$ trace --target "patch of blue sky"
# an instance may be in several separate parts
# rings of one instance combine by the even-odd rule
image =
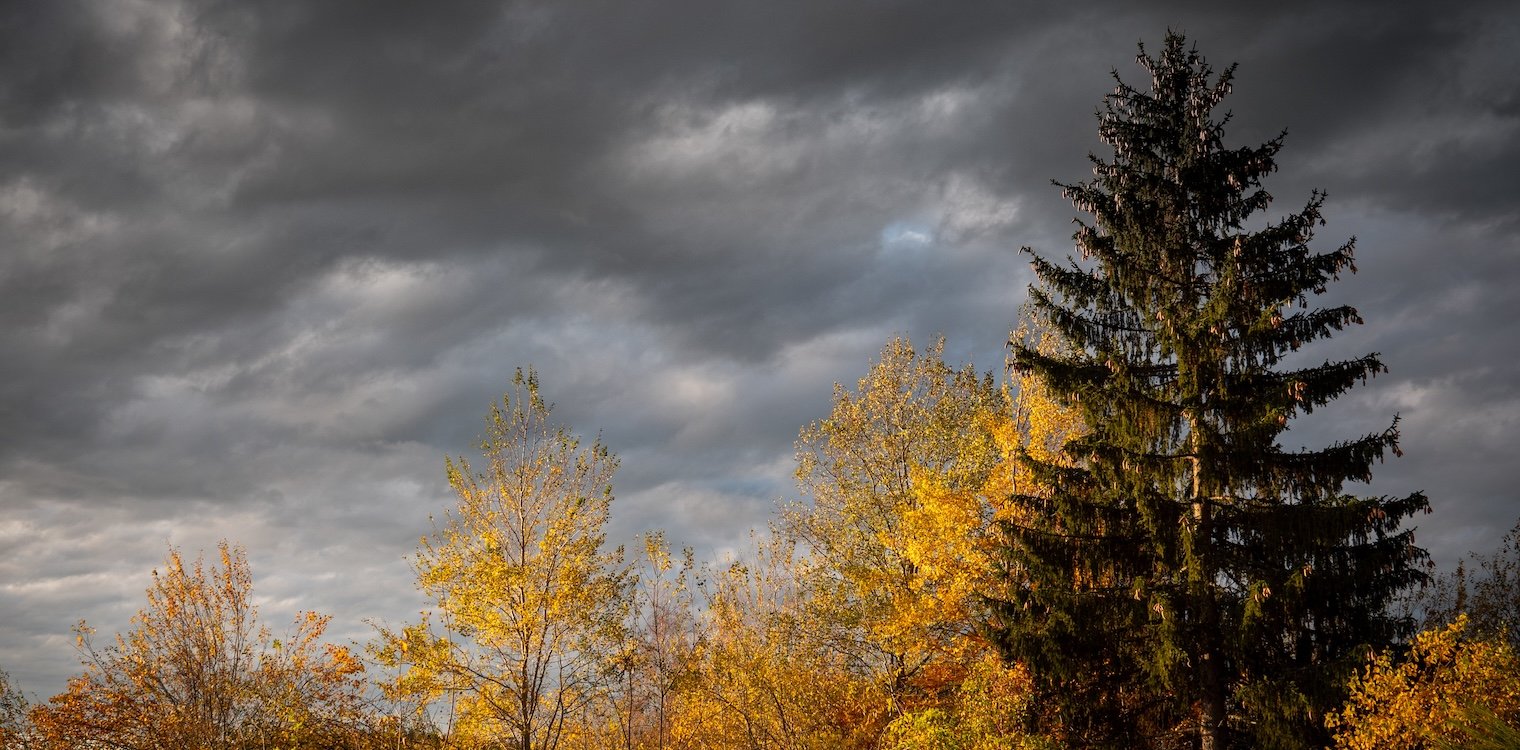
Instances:
[[[934,245],[936,241],[934,228],[924,223],[911,221],[894,222],[883,228],[880,235],[881,253],[886,256],[913,257]]]
[[[881,241],[884,246],[901,245],[914,245],[919,246],[932,244],[935,238],[933,228],[920,222],[904,221],[891,223],[881,231]]]

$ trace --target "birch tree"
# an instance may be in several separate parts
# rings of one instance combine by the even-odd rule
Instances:
[[[376,654],[381,662],[400,671],[387,690],[393,695],[452,700],[457,710],[453,730],[458,737],[486,746],[532,750],[555,750],[565,738],[581,734],[579,726],[604,690],[601,656],[615,651],[627,613],[629,575],[621,550],[603,550],[617,460],[599,440],[587,443],[550,420],[550,407],[541,398],[536,373],[518,370],[511,390],[488,414],[479,469],[463,458],[446,460],[446,475],[458,503],[422,542],[414,560],[418,586],[434,604],[420,621],[395,630],[382,628]]]

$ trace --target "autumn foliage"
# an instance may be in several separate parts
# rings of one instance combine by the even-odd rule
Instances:
[[[956,658],[971,630],[975,596],[987,565],[981,560],[983,541],[1000,494],[995,483],[1002,457],[995,434],[999,419],[1008,419],[1005,396],[992,380],[968,367],[956,370],[942,362],[943,340],[918,353],[906,339],[894,339],[853,391],[837,386],[833,413],[803,430],[798,442],[798,482],[809,498],[786,512],[782,532],[801,544],[800,583],[808,597],[807,612],[830,649],[846,656],[848,666],[897,702],[914,700],[916,678],[938,661]]]
[[[1424,632],[1415,638],[1408,653],[1401,657],[1391,654],[1378,654],[1351,684],[1351,695],[1342,710],[1330,717],[1329,726],[1336,731],[1335,746],[1338,750],[1419,750],[1462,745],[1461,741],[1481,731],[1480,718],[1491,717],[1512,730],[1520,729],[1520,658],[1506,638],[1472,638],[1467,615],[1461,615],[1450,626]]]
[[[385,689],[392,696],[425,701],[450,700],[450,738],[489,745],[493,738],[510,737],[512,748],[552,750],[563,745],[597,746],[605,742],[601,729],[611,729],[609,691],[603,677],[621,639],[630,580],[622,563],[622,551],[602,550],[617,459],[600,443],[587,444],[549,420],[549,408],[539,395],[536,373],[518,371],[513,392],[489,413],[479,469],[464,459],[447,461],[447,476],[459,502],[432,536],[423,539],[416,560],[419,587],[436,605],[420,622],[396,630],[382,629],[375,656],[398,673]]]
[[[75,628],[85,671],[69,681],[67,690],[32,710],[31,719],[42,746],[64,748],[97,746],[137,750],[164,748],[320,747],[339,741],[365,722],[363,666],[347,648],[320,642],[329,617],[303,612],[285,635],[278,638],[259,622],[251,597],[252,576],[243,550],[224,543],[219,547],[219,563],[208,568],[199,557],[187,566],[177,550],[171,550],[162,571],[154,571],[146,605],[133,619],[133,627],[107,645],[98,645],[93,629],[82,622]]]
[[[750,550],[700,565],[689,549],[673,553],[660,531],[646,533],[634,563],[606,540],[616,456],[553,422],[532,370],[519,374],[515,390],[488,412],[480,462],[449,458],[444,469],[456,498],[413,557],[419,588],[433,603],[417,622],[381,627],[369,647],[370,669],[347,647],[322,642],[328,617],[307,612],[278,637],[260,622],[252,598],[252,573],[242,549],[224,543],[211,564],[171,550],[130,629],[102,644],[87,624],[76,629],[84,668],[63,693],[29,710],[17,692],[1,688],[0,739],[14,748],[505,748],[981,750],[1077,747],[1067,733],[1036,730],[1061,724],[1060,705],[1043,694],[1029,665],[1002,657],[987,639],[990,602],[1027,583],[999,562],[1002,524],[1035,522],[1007,498],[1046,491],[1019,455],[1058,464],[1062,444],[1085,433],[1086,426],[1030,376],[1005,383],[944,361],[944,341],[921,348],[893,338],[853,387],[837,387],[830,414],[802,428],[797,444],[800,500],[784,505],[770,527],[753,532]],[[1453,747],[1520,728],[1520,664],[1497,616],[1476,634],[1464,616],[1372,658],[1350,685],[1350,700],[1328,719],[1338,749]],[[1508,570],[1496,556],[1466,602],[1487,614],[1514,592]],[[1051,353],[1061,345],[1050,336],[1019,332],[1029,345]]]
[[[804,614],[805,601],[797,585],[791,548],[784,544],[761,544],[750,562],[734,562],[714,572],[706,587],[706,617],[675,704],[676,713],[669,746],[685,748],[829,748],[861,746],[882,705],[881,696],[848,670],[845,655],[820,648],[815,623]]]

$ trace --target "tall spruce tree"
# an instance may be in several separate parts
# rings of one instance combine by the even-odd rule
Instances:
[[[1398,449],[1397,417],[1387,430],[1315,450],[1286,450],[1278,441],[1292,418],[1324,405],[1385,368],[1376,355],[1278,370],[1290,352],[1361,320],[1351,306],[1313,307],[1309,301],[1352,265],[1354,240],[1326,253],[1309,249],[1325,195],[1316,190],[1302,209],[1272,223],[1259,216],[1272,202],[1261,181],[1274,170],[1283,135],[1257,147],[1227,148],[1222,141],[1229,115],[1214,115],[1230,88],[1233,66],[1217,76],[1181,35],[1169,33],[1158,58],[1141,49],[1137,61],[1152,75],[1149,92],[1119,82],[1098,116],[1100,138],[1114,149],[1111,161],[1093,156],[1095,179],[1062,187],[1064,196],[1091,219],[1077,219],[1076,258],[1060,264],[1031,253],[1039,282],[1030,292],[1034,313],[1067,342],[1066,352],[1052,355],[1013,341],[1015,370],[1039,376],[1060,400],[1078,408],[1091,431],[1065,444],[1061,463],[1028,462],[1049,490],[1015,498],[1025,511],[1006,524],[1006,574],[1028,582],[994,608],[993,635],[1008,657],[1029,662],[1057,704],[1058,730],[1082,746],[1299,747],[1324,745],[1323,712],[1339,702],[1347,673],[1373,648],[1397,640],[1411,624],[1388,613],[1389,598],[1421,579],[1421,551],[1402,523],[1429,503],[1420,492],[1401,498],[1346,495],[1343,483],[1369,480],[1372,464]]]

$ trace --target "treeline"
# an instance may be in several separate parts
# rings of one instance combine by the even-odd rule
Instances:
[[[990,602],[1006,601],[1014,581],[994,563],[1005,540],[998,528],[1020,510],[1008,498],[1037,485],[1017,457],[1028,452],[1050,458],[1085,429],[1032,378],[1008,387],[971,368],[946,365],[941,340],[921,350],[893,339],[854,388],[837,388],[832,413],[801,430],[796,475],[809,500],[785,506],[742,560],[698,564],[689,549],[674,554],[658,531],[645,535],[635,556],[605,543],[616,456],[554,424],[530,369],[488,417],[482,461],[449,460],[447,473],[458,500],[414,556],[419,585],[434,604],[425,620],[378,630],[375,640],[358,648],[322,642],[327,617],[307,612],[282,633],[271,632],[252,604],[253,580],[243,550],[223,543],[211,564],[170,551],[129,631],[101,642],[84,622],[76,629],[84,668],[57,697],[31,707],[10,687],[0,688],[0,745],[9,748],[831,748],[930,749],[1054,748],[1083,746],[1065,722],[1066,702],[1043,695],[1026,665],[1003,657],[993,645]],[[1422,748],[1471,734],[1510,739],[1520,717],[1520,663],[1514,651],[1520,616],[1520,531],[1519,525],[1497,549],[1399,601],[1427,630],[1401,647],[1373,653],[1344,686],[1345,703],[1326,718],[1338,748]],[[1184,731],[1148,746],[1187,746]]]
[[[942,340],[920,351],[894,339],[854,389],[838,388],[833,413],[801,430],[797,476],[810,500],[784,506],[742,559],[698,564],[690,549],[673,553],[660,532],[645,534],[634,556],[605,541],[617,457],[553,422],[533,370],[518,372],[513,389],[488,415],[481,460],[449,459],[445,471],[457,498],[413,558],[420,588],[434,604],[420,622],[378,627],[375,640],[359,649],[321,642],[328,618],[311,612],[277,635],[260,620],[252,601],[252,575],[242,548],[223,543],[211,564],[170,551],[129,631],[102,643],[84,622],[76,628],[84,671],[48,702],[28,708],[15,692],[5,692],[5,747],[229,748],[366,747],[578,748],[983,747],[1044,746],[1027,730],[1034,711],[1026,670],[1000,661],[978,628],[985,618],[982,597],[999,586],[990,557],[997,543],[994,523],[1023,477],[1010,457],[1022,445],[1055,446],[1070,428],[1069,419],[1030,382],[1017,397],[986,374],[945,364]]]
[[[1298,351],[1362,321],[1353,307],[1311,305],[1353,263],[1354,241],[1323,252],[1311,249],[1325,195],[1274,221],[1263,217],[1283,136],[1250,148],[1223,144],[1233,67],[1217,74],[1176,34],[1155,55],[1139,52],[1149,87],[1118,83],[1097,118],[1111,157],[1093,157],[1093,179],[1060,187],[1078,212],[1075,259],[1034,258],[1027,327],[1013,336],[1008,380],[945,364],[942,341],[921,350],[894,339],[854,388],[837,387],[832,412],[800,432],[796,474],[805,499],[783,508],[741,559],[700,564],[650,532],[633,555],[606,540],[617,457],[553,421],[532,370],[518,372],[512,389],[488,415],[479,458],[445,462],[456,502],[424,539],[412,563],[431,607],[418,621],[379,626],[374,641],[357,650],[320,642],[326,618],[308,614],[277,638],[256,621],[243,553],[227,545],[209,571],[172,551],[132,629],[104,645],[80,625],[84,670],[61,694],[34,708],[5,693],[5,742],[16,747],[283,747],[596,748],[1129,749],[1514,747],[1520,724],[1520,665],[1515,656],[1520,566],[1520,526],[1497,552],[1434,582],[1408,520],[1431,507],[1424,494],[1360,496],[1347,491],[1400,446],[1398,424],[1319,448],[1283,449],[1289,423],[1387,370],[1375,353],[1310,366]]]

